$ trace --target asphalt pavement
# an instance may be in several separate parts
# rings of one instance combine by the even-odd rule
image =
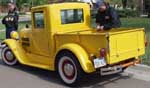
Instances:
[[[67,88],[60,80],[60,79],[56,72],[53,72],[36,68],[31,67],[22,65],[19,65],[11,67],[3,64],[0,58],[0,88]],[[113,75],[105,76],[101,76],[98,74],[94,74],[86,76],[84,78],[80,83],[78,87],[81,88],[81,87],[86,88],[150,88],[150,80],[149,75],[150,69],[148,66],[144,66],[139,65],[132,67],[128,68],[125,72]]]

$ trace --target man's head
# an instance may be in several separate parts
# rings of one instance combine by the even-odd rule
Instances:
[[[10,2],[8,4],[8,9],[11,13],[12,12],[14,11],[16,7],[14,3]]]
[[[107,10],[107,6],[106,2],[100,1],[102,2],[97,2],[97,6],[99,11],[102,12],[103,12]]]

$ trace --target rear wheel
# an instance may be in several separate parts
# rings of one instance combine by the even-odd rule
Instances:
[[[16,58],[10,48],[6,46],[6,47],[3,48],[1,53],[2,59],[3,62],[7,65],[12,66],[17,64],[18,62]]]
[[[83,74],[82,68],[81,67],[78,61],[77,60],[77,59],[73,54],[69,52],[65,52],[65,53],[60,54],[58,57],[57,71],[58,71],[60,77],[64,83],[70,86],[77,86],[77,84],[80,80]]]

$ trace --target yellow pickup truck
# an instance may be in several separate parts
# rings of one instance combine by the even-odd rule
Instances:
[[[145,54],[145,33],[143,28],[131,29],[119,28],[121,29],[112,29],[108,31],[98,32],[93,28],[90,27],[90,9],[88,4],[82,3],[61,3],[57,4],[46,5],[34,7],[31,9],[31,13],[32,20],[31,27],[28,27],[21,29],[18,35],[15,31],[11,33],[12,39],[7,39],[2,42],[3,49],[2,50],[2,61],[6,64],[12,66],[18,63],[31,66],[53,71],[57,71],[62,81],[66,84],[70,86],[76,85],[85,74],[89,74],[91,73],[98,72],[102,75],[108,75],[117,73],[122,71],[129,66],[140,62],[139,56]]]

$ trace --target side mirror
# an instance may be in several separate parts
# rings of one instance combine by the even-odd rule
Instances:
[[[25,27],[28,28],[29,28],[29,25],[27,23]]]

